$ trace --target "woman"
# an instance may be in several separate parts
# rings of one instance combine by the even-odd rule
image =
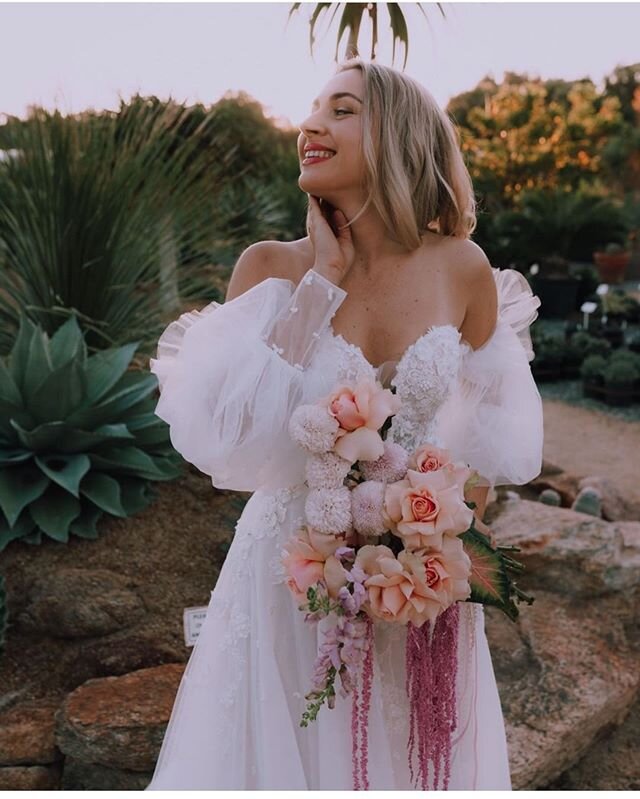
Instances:
[[[233,272],[225,302],[183,315],[163,332],[151,367],[162,389],[156,413],[169,424],[173,446],[222,488],[254,492],[244,509],[179,690],[150,789],[352,789],[354,777],[350,702],[340,698],[306,727],[299,726],[321,636],[292,600],[282,567],[282,550],[303,521],[307,492],[304,452],[291,439],[287,425],[296,406],[326,395],[337,382],[369,376],[394,389],[403,406],[394,417],[387,437],[409,449],[430,441],[479,472],[482,481],[469,494],[480,526],[489,486],[526,483],[539,474],[542,460],[542,404],[528,364],[533,357],[529,328],[540,302],[519,272],[493,269],[481,249],[467,238],[475,226],[473,192],[452,124],[423,86],[394,69],[353,59],[343,62],[315,102],[299,133],[300,188],[309,194],[308,238],[293,242],[260,242],[244,250]],[[505,727],[485,633],[483,606],[463,601],[457,645],[455,725],[449,740],[448,789],[511,790]],[[375,662],[369,717],[368,789],[438,788],[435,768],[417,785],[406,753],[410,708],[405,688],[405,625],[380,620],[375,625]]]

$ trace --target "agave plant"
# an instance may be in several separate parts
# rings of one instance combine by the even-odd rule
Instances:
[[[43,534],[59,542],[67,542],[71,533],[84,538],[97,538],[96,524],[104,513],[124,518],[146,507],[152,500],[148,481],[170,480],[180,475],[182,459],[171,446],[167,426],[154,413],[157,378],[146,372],[126,371],[139,342],[100,351],[88,356],[86,343],[75,316],[70,317],[51,337],[25,316],[21,317],[18,335],[8,358],[0,358],[0,551],[14,538],[38,545]]]

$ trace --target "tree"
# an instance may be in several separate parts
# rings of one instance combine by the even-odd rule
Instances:
[[[372,36],[370,60],[375,60],[375,52],[378,41],[378,7],[385,5],[390,19],[390,29],[393,37],[392,48],[392,62],[395,61],[396,39],[404,46],[404,58],[403,69],[405,68],[408,55],[409,40],[407,23],[399,3],[337,3],[317,3],[310,17],[310,52],[313,57],[314,33],[316,24],[323,12],[333,11],[329,25],[331,25],[340,6],[345,5],[339,23],[334,60],[338,61],[338,50],[344,31],[348,30],[348,37],[345,55],[346,59],[359,55],[358,42],[360,29],[365,12],[369,13],[372,25]],[[289,18],[304,4],[295,2],[289,10]],[[423,15],[429,22],[421,3],[415,3]],[[446,19],[442,4],[436,3],[438,10]]]

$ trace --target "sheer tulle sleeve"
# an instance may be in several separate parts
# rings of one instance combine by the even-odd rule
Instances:
[[[525,277],[514,269],[493,269],[498,298],[498,316],[494,332],[484,345],[475,350],[464,341],[458,382],[439,411],[437,422],[440,442],[449,449],[456,460],[460,459],[479,472],[481,487],[509,484],[522,485],[538,476],[542,468],[543,426],[542,400],[529,366],[534,355],[529,327],[537,317],[540,300],[532,291]]]
[[[298,404],[315,399],[313,382],[307,379],[307,369],[320,336],[348,293],[311,268],[298,285],[286,279],[268,278],[241,295],[223,304],[212,302],[201,310],[190,311],[171,322],[159,338],[156,358],[150,359],[150,369],[158,378],[160,394],[155,413],[169,425],[172,445],[185,459],[210,476],[215,487],[243,491],[284,487],[304,480],[304,453],[291,439],[288,433],[289,418]]]

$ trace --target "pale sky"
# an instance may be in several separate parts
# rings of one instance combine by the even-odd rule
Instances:
[[[245,90],[263,104],[268,115],[297,125],[309,112],[311,102],[334,72],[333,58],[340,10],[329,30],[326,11],[317,30],[313,61],[309,51],[309,15],[316,3],[305,3],[286,25],[290,3],[0,3],[0,123],[3,114],[26,115],[28,105],[34,103],[67,112],[118,107],[119,95],[126,99],[136,92],[180,101],[213,103],[228,90]],[[617,66],[640,62],[640,3],[444,3],[445,20],[434,3],[423,3],[429,24],[414,3],[401,3],[409,25],[410,47],[406,72],[426,85],[443,107],[451,96],[471,88],[487,73],[499,82],[506,71],[528,72],[531,77],[573,79],[590,76],[597,84]],[[391,45],[386,8],[380,4],[378,60],[391,66]],[[369,58],[370,28],[367,16],[359,41],[363,57]],[[403,52],[398,46],[394,66],[401,69]],[[344,56],[345,36],[338,53]]]

